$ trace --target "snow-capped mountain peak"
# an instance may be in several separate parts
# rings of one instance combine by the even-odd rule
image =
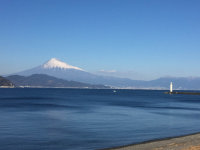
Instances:
[[[56,68],[65,69],[71,69],[82,70],[83,72],[83,69],[70,65],[55,58],[50,59],[49,61],[42,65],[43,68],[48,69]]]

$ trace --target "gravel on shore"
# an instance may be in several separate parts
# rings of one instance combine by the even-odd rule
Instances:
[[[200,133],[196,133],[198,134],[194,134],[180,137],[171,138],[160,140],[147,142],[139,144],[130,145],[126,146],[121,146],[121,147],[106,149],[109,150],[200,150]]]

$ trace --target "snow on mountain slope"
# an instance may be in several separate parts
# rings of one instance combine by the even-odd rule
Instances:
[[[47,63],[46,63],[42,65],[43,68],[48,69],[56,68],[65,69],[74,69],[83,71],[83,69],[73,66],[70,65],[55,58],[50,59]]]

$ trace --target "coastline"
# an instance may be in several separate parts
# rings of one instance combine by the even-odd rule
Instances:
[[[138,144],[134,144],[123,146],[112,148],[108,148],[103,150],[200,150],[200,132],[196,133],[187,135],[174,137],[168,138],[160,139],[144,142]]]

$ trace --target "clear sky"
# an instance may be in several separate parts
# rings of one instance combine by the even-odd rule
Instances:
[[[7,74],[17,72],[37,66],[54,57],[73,65],[82,68],[87,71],[105,74],[128,77],[135,79],[142,79],[149,80],[164,76],[200,76],[200,71],[199,67],[200,61],[200,0],[0,0],[0,74]]]

